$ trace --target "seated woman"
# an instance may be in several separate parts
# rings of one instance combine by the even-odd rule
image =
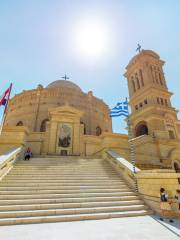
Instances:
[[[25,157],[24,160],[29,160],[32,155],[32,152],[30,148],[28,147],[25,153]]]

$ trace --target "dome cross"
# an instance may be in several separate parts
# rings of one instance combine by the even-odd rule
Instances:
[[[64,80],[68,80],[69,78],[66,74],[62,77]]]

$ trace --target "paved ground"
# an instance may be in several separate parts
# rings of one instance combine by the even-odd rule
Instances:
[[[175,223],[171,224],[167,221],[163,222],[164,223],[158,221],[158,218],[146,216],[144,217],[134,217],[115,219],[104,220],[94,221],[87,221],[75,222],[38,224],[28,225],[4,226],[0,226],[0,239],[3,240],[119,240],[117,239],[126,240],[179,240],[180,238],[180,220],[176,220]]]

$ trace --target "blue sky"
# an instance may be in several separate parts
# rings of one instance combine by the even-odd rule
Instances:
[[[179,93],[180,83],[180,0],[156,0],[146,1],[139,0],[135,1],[125,0],[95,0],[88,1],[86,0],[57,0],[33,0],[29,1],[19,0],[2,0],[0,3],[0,90],[1,92],[9,86],[10,82],[14,83],[12,94],[18,93],[25,89],[30,89],[35,88],[39,84],[46,86],[51,82],[62,77],[66,72],[71,80],[77,84],[86,92],[92,90],[94,95],[102,99],[111,107],[128,94],[126,79],[123,76],[125,68],[129,61],[136,53],[135,51],[137,43],[141,43],[142,48],[156,51],[166,63],[164,70],[169,89],[175,94],[172,98],[172,104],[178,109],[180,109]],[[110,43],[107,50],[102,56],[91,59],[83,57],[74,44],[75,40],[74,32],[77,25],[87,21],[86,19],[94,21],[94,19],[102,23],[107,30]],[[121,118],[113,119],[113,128],[115,132],[120,132],[124,133],[125,124]]]

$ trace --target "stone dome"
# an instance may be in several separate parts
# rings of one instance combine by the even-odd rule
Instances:
[[[64,80],[57,80],[53,82],[48,85],[47,88],[69,88],[73,89],[77,91],[82,91],[80,87],[74,83],[70,81]]]

